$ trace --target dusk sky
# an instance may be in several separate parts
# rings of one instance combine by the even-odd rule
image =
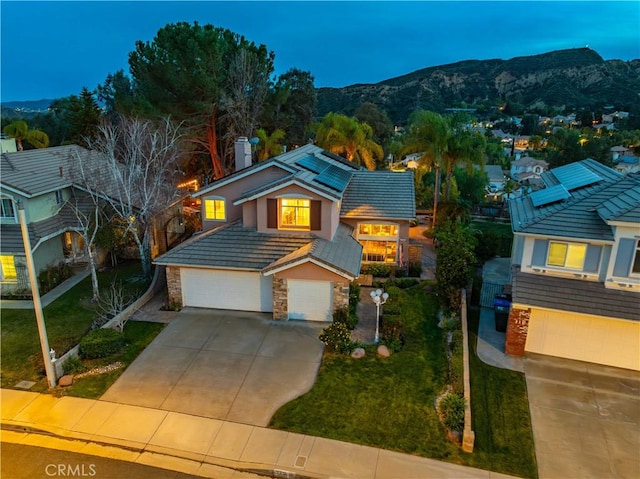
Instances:
[[[521,2],[502,1],[484,2],[442,1],[402,2],[365,1],[357,2],[270,1],[256,2],[169,2],[146,1],[138,2],[42,2],[2,0],[0,4],[1,26],[1,101],[52,99],[79,93],[83,85],[93,90],[110,73],[123,69],[128,72],[127,54],[134,49],[136,40],[151,41],[159,29],[169,23],[196,21],[232,30],[257,43],[264,43],[276,56],[276,75],[294,67],[312,72],[317,87],[327,86],[340,87],[356,83],[375,83],[423,68],[472,59],[505,59],[588,45],[605,59],[631,60],[640,58],[640,1],[554,2]]]

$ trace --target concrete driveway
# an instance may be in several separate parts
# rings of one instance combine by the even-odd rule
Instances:
[[[539,479],[640,478],[640,373],[628,370],[541,355],[527,354],[524,364],[539,473]]]
[[[258,426],[266,426],[272,416],[279,407],[309,390],[315,381],[322,355],[323,345],[317,338],[323,325],[300,322],[277,322],[270,319],[270,315],[242,312],[185,308],[178,314],[103,396],[101,400],[161,409]]]

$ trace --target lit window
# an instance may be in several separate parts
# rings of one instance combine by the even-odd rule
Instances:
[[[555,242],[550,242],[549,251],[547,261],[547,265],[582,270],[583,268],[587,246],[583,244],[561,243]]]
[[[306,199],[301,199],[281,198],[281,206],[280,225],[284,228],[291,228],[310,229],[310,200]]]
[[[398,225],[394,224],[382,224],[362,223],[358,225],[358,239],[363,247],[362,260],[365,262],[375,262],[394,263],[397,261],[398,241]]]
[[[397,242],[393,241],[364,240],[360,242],[363,246],[362,260],[365,262],[376,262],[395,263],[397,258]]]
[[[632,266],[632,273],[635,274],[640,274],[640,241],[636,242],[636,247],[634,260]]]
[[[3,198],[1,201],[1,217],[4,218],[15,218],[15,216],[13,204],[12,200],[11,200],[7,198]]]
[[[0,280],[6,281],[7,280],[17,280],[17,275],[14,261],[14,257],[9,255],[0,255],[0,264],[1,268],[0,275]]]
[[[205,219],[208,220],[222,220],[222,221],[226,219],[225,208],[225,201],[222,199],[205,199]]]
[[[398,233],[398,226],[389,224],[359,224],[359,236],[382,236],[397,237]]]

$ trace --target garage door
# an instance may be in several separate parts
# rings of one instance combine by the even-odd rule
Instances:
[[[252,272],[221,270],[213,270],[186,268],[181,268],[181,273],[183,304],[187,306],[249,311],[272,312],[272,278],[263,276],[258,272]]]
[[[287,280],[288,288],[288,315],[289,319],[317,321],[331,321],[333,310],[333,283],[328,281],[294,280]]]
[[[529,322],[526,345],[526,351],[630,369],[640,370],[640,326],[639,322],[601,318],[593,316],[532,309]]]

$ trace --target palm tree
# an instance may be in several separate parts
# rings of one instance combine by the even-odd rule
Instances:
[[[260,141],[256,146],[258,158],[258,161],[263,161],[272,156],[275,156],[283,152],[282,142],[287,134],[281,129],[277,129],[270,135],[267,134],[266,130],[261,128],[256,131],[256,135]]]
[[[320,122],[313,126],[316,136],[316,144],[335,154],[344,155],[346,159],[364,165],[370,170],[376,170],[376,159],[383,159],[383,148],[373,140],[373,130],[367,123],[363,123],[354,118],[330,112]]]
[[[45,132],[38,130],[29,130],[27,123],[21,120],[18,120],[11,123],[4,128],[3,132],[11,138],[15,138],[18,151],[23,151],[23,141],[27,142],[36,148],[46,148],[49,144],[49,137]]]
[[[439,199],[440,179],[440,171],[450,143],[451,129],[447,121],[439,114],[429,111],[422,110],[413,113],[410,118],[409,130],[406,139],[405,147],[403,151],[404,154],[422,152],[422,156],[419,161],[421,167],[435,170],[435,177],[432,225],[434,228],[436,224],[437,207]]]

